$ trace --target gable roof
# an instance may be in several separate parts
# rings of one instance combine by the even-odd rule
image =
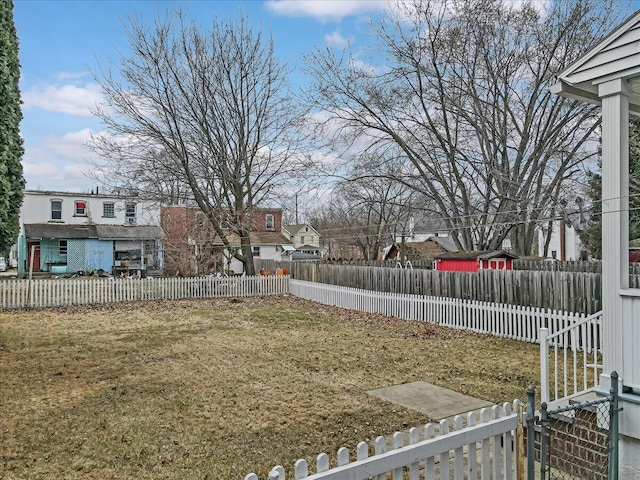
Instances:
[[[297,234],[306,227],[307,227],[312,230],[318,235],[320,235],[318,231],[309,224],[308,223],[305,223],[301,224],[296,224],[285,226],[282,227],[282,230],[285,230],[292,236]]]
[[[428,241],[436,243],[441,247],[446,250],[450,252],[457,252],[458,248],[456,245],[454,240],[450,237],[438,237],[434,236],[429,238],[424,242]]]
[[[640,9],[629,17],[600,42],[558,75],[558,83],[550,88],[553,93],[599,105],[601,101],[598,95],[598,84],[615,79],[628,79],[640,76]],[[631,109],[640,113],[640,108],[636,107],[640,102],[640,88],[636,92],[631,85]]]
[[[427,213],[418,213],[413,216],[413,229],[411,233],[417,234],[424,233],[434,233],[448,230],[447,226],[442,218],[433,214]]]
[[[435,256],[436,259],[448,259],[469,260],[501,258],[508,258],[515,259],[519,256],[503,250],[498,250],[496,251],[473,251],[451,252],[443,253]]]

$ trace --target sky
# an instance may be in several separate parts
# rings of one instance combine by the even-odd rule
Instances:
[[[159,0],[14,0],[14,17],[19,43],[21,74],[20,86],[23,104],[23,118],[21,129],[25,150],[23,159],[24,175],[28,189],[58,191],[89,192],[99,184],[90,175],[90,161],[97,157],[86,145],[91,135],[100,132],[103,127],[92,112],[101,100],[100,88],[92,76],[98,69],[118,60],[119,53],[127,50],[126,26],[132,15],[149,24],[165,13],[168,7],[180,5],[196,21],[206,27],[215,18],[223,20],[245,16],[254,26],[273,36],[277,55],[293,69],[292,84],[304,84],[304,76],[301,71],[304,56],[316,46],[343,49],[349,41],[354,49],[366,42],[369,34],[369,21],[390,8],[390,2],[383,0],[256,0],[235,1],[194,0],[169,3]]]
[[[135,16],[148,24],[165,14],[168,8],[179,6],[206,29],[213,19],[225,20],[246,16],[250,23],[273,37],[277,55],[293,69],[291,80],[294,87],[304,85],[303,56],[317,47],[344,48],[348,43],[355,52],[363,51],[371,38],[369,23],[393,7],[394,0],[178,0],[171,2],[163,0],[14,0],[14,19],[18,35],[21,70],[20,84],[24,117],[20,127],[25,149],[23,167],[28,189],[60,191],[89,192],[99,184],[89,175],[91,162],[98,159],[86,145],[91,135],[100,133],[104,126],[91,114],[103,97],[92,74],[119,59],[119,52],[127,52],[126,28],[130,17]],[[640,0],[618,0],[621,9],[630,12],[640,7]],[[542,9],[550,0],[534,0]]]

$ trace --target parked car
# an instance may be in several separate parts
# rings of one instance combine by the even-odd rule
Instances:
[[[6,261],[4,257],[0,257],[0,272],[5,272],[7,269],[7,265]]]

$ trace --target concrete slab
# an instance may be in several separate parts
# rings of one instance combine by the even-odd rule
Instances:
[[[462,414],[483,408],[492,406],[494,404],[473,397],[467,396],[451,390],[422,381],[392,386],[369,391],[367,393],[388,402],[396,404],[425,414],[433,421],[438,421],[442,419]]]

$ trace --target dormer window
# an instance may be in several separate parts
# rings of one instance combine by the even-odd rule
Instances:
[[[50,216],[51,220],[62,220],[62,200],[54,199],[55,200],[51,200],[50,204],[51,208]]]
[[[265,218],[266,230],[270,231],[274,230],[274,216],[271,214],[267,214]]]
[[[77,216],[87,216],[87,205],[85,201],[75,201],[75,208],[74,215]]]

